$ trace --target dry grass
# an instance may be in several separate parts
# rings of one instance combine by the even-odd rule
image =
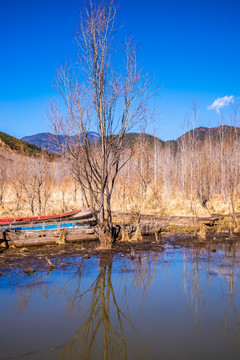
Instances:
[[[167,195],[163,195],[160,189],[158,194],[149,187],[144,196],[139,196],[138,192],[134,193],[131,189],[125,192],[125,196],[123,196],[122,188],[118,186],[115,191],[112,203],[113,210],[122,213],[128,212],[129,213],[153,214],[165,216],[186,216],[207,217],[211,214],[229,215],[229,204],[225,202],[222,196],[215,195],[212,200],[207,203],[207,209],[203,207],[197,199],[192,203],[195,210],[191,209],[191,203],[189,199],[183,198],[181,194],[176,193]],[[74,184],[70,182],[63,189],[60,185],[52,188],[51,196],[47,204],[45,214],[58,214],[83,208],[85,205],[83,201],[81,193],[79,190],[74,194]],[[3,201],[0,205],[0,217],[7,217],[28,216],[32,215],[27,197],[23,195],[18,211],[16,205],[16,195],[11,186],[8,186]],[[236,211],[240,211],[240,197],[236,198]],[[227,223],[218,226],[226,228],[233,225],[228,218]],[[35,203],[35,215],[38,215],[37,203]]]
[[[73,187],[69,184],[68,188],[64,190],[64,202],[63,199],[63,193],[61,188],[56,187],[52,189],[51,195],[46,207],[46,211],[41,213],[42,215],[49,214],[56,214],[73,211],[84,207],[81,195],[79,191],[77,193],[76,199],[74,199],[73,192],[74,194]],[[30,208],[30,205],[25,195],[23,195],[18,209],[17,208],[17,203],[15,194],[10,186],[9,186],[5,194],[3,202],[0,205],[0,217],[12,217],[31,216],[33,215]],[[34,211],[34,215],[38,216],[38,206],[35,200]]]
[[[207,226],[203,225],[201,226],[200,226],[197,232],[197,234],[198,238],[202,240],[203,241],[207,240],[206,239],[207,231],[206,232],[206,227]]]
[[[213,214],[229,215],[229,204],[225,202],[222,196],[216,195],[207,203],[207,207],[203,207],[198,199],[192,201],[192,209],[190,199],[185,198],[179,193],[169,194],[164,196],[160,190],[157,194],[150,187],[142,198],[138,193],[130,192],[123,197],[121,191],[116,191],[113,203],[113,210],[124,213],[125,212],[135,213],[139,212],[143,214],[154,214],[166,216],[186,216],[207,217]],[[240,198],[237,198],[236,203],[236,211],[240,210]]]

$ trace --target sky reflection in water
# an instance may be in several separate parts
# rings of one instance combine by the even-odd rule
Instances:
[[[133,260],[126,256],[108,254],[85,259],[80,256],[71,259],[72,266],[63,270],[56,270],[48,274],[39,272],[30,276],[21,274],[0,279],[1,332],[0,341],[0,359],[178,359],[208,359],[212,358],[223,359],[238,359],[240,354],[240,249],[239,245],[218,245],[216,254],[202,249],[190,248],[166,247],[165,251],[158,253],[137,253]]]

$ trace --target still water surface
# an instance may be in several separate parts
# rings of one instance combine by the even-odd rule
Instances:
[[[29,276],[20,271],[0,279],[0,359],[240,359],[240,246],[236,245],[219,245],[214,253],[205,249],[177,247],[167,245],[163,252],[138,252],[133,260],[129,255],[107,254],[84,259],[80,256],[68,257],[62,260],[63,265],[50,273],[38,272]]]

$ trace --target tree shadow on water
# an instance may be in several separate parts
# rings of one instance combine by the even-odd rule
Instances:
[[[81,292],[78,287],[74,290],[79,294],[73,297],[75,304],[79,301],[83,302],[85,297],[89,302],[89,306],[85,320],[73,337],[67,342],[60,356],[60,359],[91,359],[95,358],[110,359],[128,359],[130,354],[134,358],[146,358],[146,349],[142,340],[137,330],[127,315],[121,309],[118,303],[112,281],[112,263],[113,261],[112,254],[105,254],[100,257],[99,273],[97,277],[87,290]],[[78,286],[82,282],[78,280]],[[81,277],[81,275],[78,271],[78,276]]]

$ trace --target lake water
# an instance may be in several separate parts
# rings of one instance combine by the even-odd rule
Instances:
[[[62,259],[62,264],[50,273],[38,272],[29,276],[19,270],[0,278],[0,359],[7,359],[225,359],[240,359],[240,248],[238,244],[214,246],[217,252],[212,252],[203,248],[191,248],[166,245],[163,252],[137,252],[134,259],[125,254],[105,254],[85,259],[81,256],[67,257]]]

